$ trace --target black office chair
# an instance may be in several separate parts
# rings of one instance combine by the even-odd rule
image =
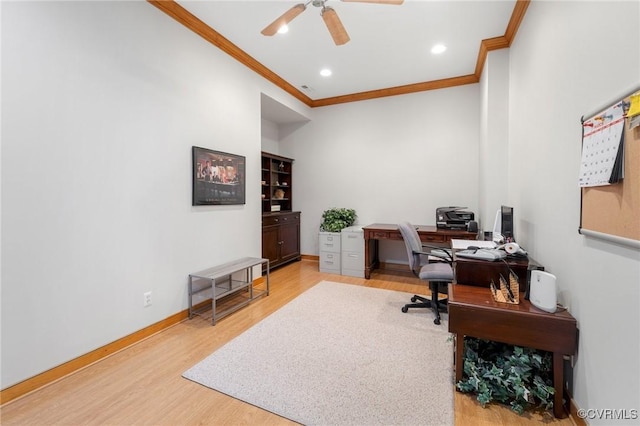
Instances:
[[[413,273],[421,279],[429,281],[429,286],[431,290],[431,300],[422,296],[414,295],[411,299],[411,303],[402,307],[402,312],[407,312],[409,308],[431,308],[435,314],[434,324],[440,324],[440,311],[446,312],[446,299],[438,301],[438,293],[447,293],[447,286],[454,278],[452,263],[453,259],[448,251],[441,248],[423,245],[420,239],[416,228],[408,222],[401,222],[398,225],[404,240],[409,260],[409,265]],[[423,258],[420,256],[425,256],[426,262],[423,263]],[[416,303],[419,299],[420,303]]]

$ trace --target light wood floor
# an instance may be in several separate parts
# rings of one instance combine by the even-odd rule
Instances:
[[[1,407],[1,421],[3,425],[129,425],[137,424],[156,425],[286,425],[295,423],[197,384],[180,377],[183,372],[244,331],[320,281],[329,280],[402,291],[424,293],[425,288],[418,280],[407,274],[374,273],[371,280],[367,280],[318,272],[318,262],[311,260],[304,260],[273,271],[271,275],[271,294],[218,321],[217,326],[211,326],[209,318],[199,317],[185,321],[69,376]],[[570,419],[557,420],[548,415],[535,415],[518,416],[505,407],[494,406],[484,409],[479,406],[473,397],[455,392],[455,425],[524,425],[546,423],[561,425],[573,425]],[[264,362],[287,362],[287,360],[268,360]],[[331,307],[327,305],[327,314],[331,315]],[[411,370],[420,366],[406,366]],[[415,424],[422,424],[417,418]]]

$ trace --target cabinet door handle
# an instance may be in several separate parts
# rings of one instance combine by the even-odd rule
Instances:
[[[284,242],[285,241],[279,241],[278,244],[282,245]]]
[[[276,218],[275,217],[274,222],[278,222],[279,220],[280,219]]]

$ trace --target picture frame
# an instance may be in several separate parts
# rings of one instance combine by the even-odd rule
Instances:
[[[192,151],[192,206],[213,205],[246,205],[245,193],[246,181],[246,160],[244,156],[193,146]]]

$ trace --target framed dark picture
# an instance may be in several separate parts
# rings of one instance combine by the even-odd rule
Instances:
[[[192,150],[193,166],[193,190],[192,205],[232,205],[245,204],[245,157],[241,156],[194,146]]]

